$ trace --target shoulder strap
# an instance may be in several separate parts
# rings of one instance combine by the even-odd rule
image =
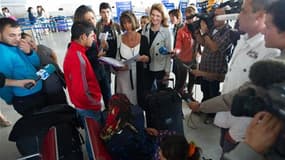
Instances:
[[[117,31],[120,36],[121,32],[120,25],[116,23],[114,24],[116,31],[117,29]]]
[[[122,59],[121,52],[120,54],[121,40],[121,35],[118,35],[117,40],[117,52],[116,56],[117,54],[116,58],[119,59],[119,58]]]
[[[147,32],[147,29],[150,23],[147,23],[145,26],[145,32]]]

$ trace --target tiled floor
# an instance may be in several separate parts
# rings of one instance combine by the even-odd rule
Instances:
[[[203,124],[203,118],[191,113],[190,109],[189,109],[184,102],[183,107],[183,111],[185,116],[184,125],[184,130],[186,138],[190,141],[195,141],[196,144],[202,148],[205,158],[211,158],[214,160],[218,160],[221,152],[218,141],[219,141],[219,129],[212,125],[207,125]],[[44,35],[40,43],[48,46],[51,48],[57,53],[60,64],[62,65],[68,42],[70,41],[70,32],[60,32],[58,33],[51,33],[48,35]],[[8,141],[9,133],[12,127],[8,127],[6,128],[0,128],[0,160],[13,160],[19,158],[20,156],[16,148],[15,143]],[[19,117],[19,115],[13,110],[12,106],[7,106],[1,99],[0,104],[0,109],[5,116],[14,123],[16,122]],[[201,94],[200,90],[197,85],[195,88],[195,95],[196,99],[201,99]]]

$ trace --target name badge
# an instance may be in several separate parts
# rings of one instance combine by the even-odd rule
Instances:
[[[258,58],[258,53],[255,51],[250,51],[246,54],[250,57],[256,59]]]

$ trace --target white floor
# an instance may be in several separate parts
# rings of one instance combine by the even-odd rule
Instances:
[[[183,105],[183,111],[185,116],[184,123],[184,130],[186,138],[190,141],[194,141],[197,145],[201,147],[203,151],[203,156],[206,158],[210,158],[214,160],[218,160],[221,152],[219,145],[219,129],[212,125],[205,125],[203,122],[203,117],[200,117],[194,114],[190,114],[191,112],[185,103]],[[57,33],[51,33],[48,35],[43,35],[42,40],[40,40],[40,43],[48,46],[54,50],[57,54],[61,67],[64,58],[68,42],[70,41],[70,32],[59,32]],[[20,156],[16,148],[15,143],[8,141],[9,133],[12,127],[7,127],[5,128],[0,128],[0,160],[14,160],[20,157]],[[8,106],[0,99],[0,109],[5,116],[11,121],[15,123],[20,116],[13,110],[12,106]],[[201,99],[201,94],[199,86],[195,86],[195,99]]]

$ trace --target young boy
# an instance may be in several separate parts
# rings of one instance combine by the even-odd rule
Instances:
[[[98,122],[102,121],[101,120],[101,102],[102,96],[100,88],[96,76],[88,59],[86,55],[86,50],[91,47],[94,40],[94,27],[92,24],[85,22],[75,22],[71,29],[71,42],[65,57],[63,67],[64,70],[66,83],[70,98],[82,120],[88,117],[92,118]],[[86,146],[88,154],[91,160],[92,154],[89,141],[86,133]]]
[[[63,67],[68,91],[72,102],[76,107],[81,116],[81,111],[89,112],[93,114],[98,113],[101,109],[101,104],[100,102],[102,97],[100,88],[98,84],[97,79],[92,69],[92,67],[86,56],[86,49],[91,46],[94,40],[94,33],[92,24],[81,22],[77,22],[73,24],[71,31],[72,36],[71,37],[72,40],[69,47],[65,58]]]

